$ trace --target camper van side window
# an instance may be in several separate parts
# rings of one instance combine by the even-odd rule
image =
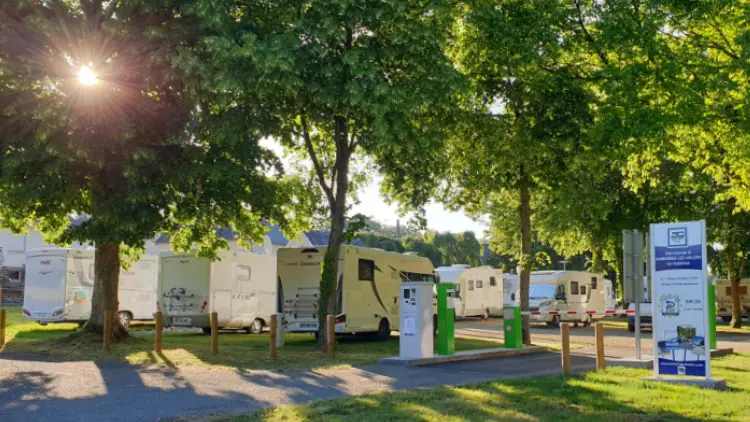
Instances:
[[[495,277],[493,276],[491,277],[490,278],[490,286],[492,287],[497,286],[497,281]]]
[[[374,279],[375,265],[373,260],[359,259],[358,267],[359,279],[361,281],[375,281]]]
[[[581,286],[580,289],[580,294],[582,295],[586,295],[586,286]]]
[[[571,282],[571,295],[575,295],[579,294],[579,283],[577,282]]]
[[[474,290],[474,282],[473,280],[469,280],[468,283],[468,290]]]
[[[236,281],[250,281],[251,279],[251,270],[249,266],[245,265],[237,265],[237,277]]]
[[[477,280],[476,283],[476,287],[479,288],[483,288],[483,281],[481,280]]]
[[[597,289],[597,279],[596,277],[592,277],[591,280],[591,288],[592,290]]]

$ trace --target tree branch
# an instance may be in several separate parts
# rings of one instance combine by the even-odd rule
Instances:
[[[319,180],[319,183],[331,205],[335,204],[335,199],[331,187],[326,183],[326,179],[323,170],[313,146],[309,132],[307,121],[304,112],[301,116],[301,121],[305,145]]]
[[[583,16],[579,0],[574,0],[574,4],[577,10],[577,21],[586,38],[591,46],[594,50],[597,55],[602,61],[605,65],[609,65],[609,61],[604,53],[597,48],[596,43],[593,37],[587,29],[583,20]]]

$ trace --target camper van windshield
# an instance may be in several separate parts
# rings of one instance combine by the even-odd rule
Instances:
[[[529,293],[530,299],[537,300],[550,299],[554,298],[556,289],[556,285],[552,284],[539,284],[530,286],[530,290]]]

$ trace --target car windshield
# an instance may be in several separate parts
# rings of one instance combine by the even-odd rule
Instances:
[[[552,284],[539,284],[530,286],[529,296],[531,300],[532,299],[541,300],[546,299],[550,299],[554,298],[556,289],[556,285]]]

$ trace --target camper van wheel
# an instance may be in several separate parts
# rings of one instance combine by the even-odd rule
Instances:
[[[128,330],[131,321],[131,317],[129,313],[124,311],[118,313],[118,317],[119,321],[124,328]]]
[[[210,335],[211,333],[211,327],[203,327],[202,330],[204,335]]]
[[[552,320],[550,324],[552,327],[556,327],[556,328],[560,326],[560,317],[559,315],[555,315]]]
[[[731,322],[732,317],[726,316],[722,317],[721,316],[722,321],[727,323]]]
[[[386,341],[390,338],[391,332],[391,328],[389,322],[386,318],[381,319],[379,324],[379,328],[377,332],[377,341]]]
[[[584,327],[590,327],[592,324],[592,318],[590,314],[584,321],[583,324]]]
[[[261,334],[263,330],[264,326],[263,320],[259,319],[255,319],[247,330],[249,334]]]

